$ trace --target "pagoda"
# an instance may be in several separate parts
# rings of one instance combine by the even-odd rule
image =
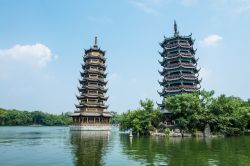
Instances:
[[[95,41],[93,46],[89,49],[85,51],[83,58],[84,64],[83,62],[82,67],[83,71],[80,72],[81,78],[79,81],[80,85],[78,89],[80,95],[76,96],[79,102],[79,103],[75,105],[76,111],[70,115],[73,119],[73,125],[69,128],[72,130],[83,130],[88,131],[88,130],[92,131],[97,130],[111,130],[111,126],[110,122],[111,114],[107,110],[108,106],[104,104],[107,100],[109,98],[104,95],[108,91],[105,87],[107,83],[106,78],[107,74],[106,73],[106,66],[105,64],[106,60],[105,56],[105,52],[98,47],[97,42],[97,37],[95,37]]]
[[[163,88],[161,92],[158,92],[160,96],[164,98],[178,94],[182,93],[186,93],[198,91],[200,88],[200,84],[201,80],[198,79],[199,73],[198,75],[200,69],[197,69],[197,63],[198,59],[195,58],[195,54],[196,50],[195,51],[193,47],[194,41],[191,34],[187,36],[181,36],[178,31],[176,22],[174,22],[174,36],[169,38],[164,37],[163,42],[159,44],[163,48],[163,52],[159,52],[163,60],[159,62],[164,69],[158,73],[164,78],[159,83]],[[164,103],[158,104],[163,111],[164,108]]]

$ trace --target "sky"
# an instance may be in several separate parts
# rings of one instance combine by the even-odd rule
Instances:
[[[108,80],[108,97],[109,111],[123,112],[132,109],[139,108],[139,100],[148,98],[160,103],[162,99],[156,91],[162,89],[158,83],[162,78],[157,71],[163,69],[158,62],[161,58],[158,52],[162,50],[158,43],[163,41],[164,35],[170,38],[173,34],[173,24],[176,19],[180,35],[191,35],[195,39],[194,48],[197,48],[196,57],[199,58],[198,65],[201,69],[200,74],[202,88],[208,90],[215,90],[216,95],[224,94],[237,96],[246,99],[250,98],[250,39],[250,0],[244,0],[120,0],[76,0],[72,1],[68,0],[0,0],[0,108],[15,109],[32,111],[39,110],[46,112],[58,114],[62,112],[73,112],[77,103],[75,95],[78,95],[77,87],[79,83],[83,51],[93,45],[95,35],[98,35],[98,45],[106,51]]]

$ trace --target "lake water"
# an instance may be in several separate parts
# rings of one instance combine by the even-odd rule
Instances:
[[[149,137],[133,137],[131,140],[126,134],[122,134],[115,128],[110,132],[104,132],[100,133],[92,132],[70,132],[68,127],[0,127],[0,165],[5,166],[81,166],[85,165],[90,166],[99,165],[116,166],[151,165],[194,166],[196,165],[201,166],[205,165],[214,166],[220,165],[221,166],[250,166],[250,137],[245,136],[239,137],[224,138],[202,139],[187,138],[183,139],[179,138],[172,139]]]

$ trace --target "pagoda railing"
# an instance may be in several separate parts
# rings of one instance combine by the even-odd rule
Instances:
[[[179,85],[177,86],[168,86],[167,89],[178,89],[183,88],[192,89],[196,89],[198,88],[194,85]]]
[[[97,59],[95,58],[100,59],[101,59],[105,61],[107,59],[105,57],[101,56],[96,56],[88,54],[84,56],[84,59],[90,58]]]
[[[95,63],[91,62],[87,62],[85,63],[86,67],[88,65],[97,65],[105,68],[106,67],[104,63]]]
[[[189,74],[185,73],[179,74],[181,73],[177,74],[173,74],[169,76],[166,77],[169,78],[182,76],[191,77],[195,76],[195,75],[191,73]]]
[[[91,69],[91,68],[87,70],[86,69],[85,73],[90,72],[98,72],[102,74],[105,74],[105,72],[101,70],[97,69]]]
[[[193,80],[193,79],[197,79],[196,78],[195,76],[177,76],[175,77],[165,77],[167,78],[162,80],[164,81],[165,79],[166,81],[169,80],[176,80],[181,78]]]
[[[176,52],[178,53],[170,53],[166,56],[170,57],[182,55],[187,56],[192,56],[192,54],[190,53],[186,53],[180,52],[182,53]]]
[[[189,63],[179,62],[178,63],[168,64],[167,67],[173,67],[182,65],[185,66],[193,66],[193,63]]]
[[[190,47],[190,44],[188,43],[178,42],[180,43],[171,44],[167,44],[167,48],[170,48],[178,46],[185,46],[183,47],[187,46],[185,47]]]
[[[97,64],[105,64],[101,61],[97,61],[89,60],[84,63]]]

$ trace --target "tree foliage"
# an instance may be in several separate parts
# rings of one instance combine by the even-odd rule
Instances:
[[[0,108],[0,125],[10,126],[25,125],[35,125],[33,124],[40,125],[55,126],[69,125],[71,122],[71,118],[66,115],[55,115],[46,113],[39,111],[30,112],[26,111],[10,110],[8,110]]]
[[[139,108],[135,110],[130,110],[124,113],[122,113],[119,117],[120,130],[128,130],[132,129],[133,132],[145,135],[149,134],[150,132],[151,131],[158,127],[159,123],[161,119],[161,114],[159,110],[155,108],[154,109],[154,104],[152,100],[147,99],[143,101],[141,99],[140,104],[140,108]]]
[[[217,97],[213,97],[215,91],[208,91],[202,90],[199,94],[195,93],[186,93],[169,97],[164,100],[166,109],[172,112],[174,118],[178,127],[183,130],[187,130],[192,132],[196,130],[203,130],[206,124],[210,125],[212,132],[225,134],[226,135],[238,135],[243,133],[250,125],[250,105],[249,101],[245,101],[237,97],[221,95]]]

